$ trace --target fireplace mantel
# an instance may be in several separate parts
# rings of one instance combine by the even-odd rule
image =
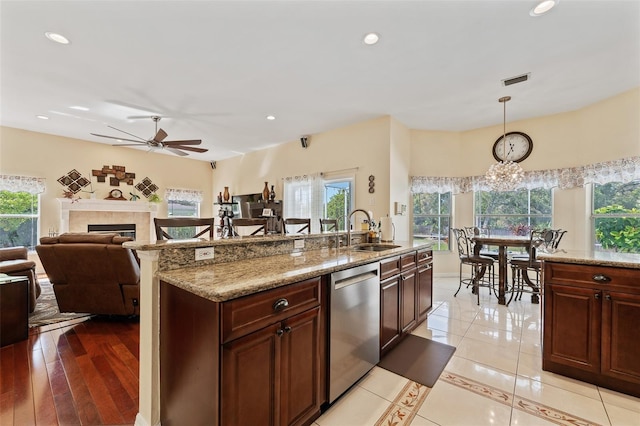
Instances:
[[[85,199],[73,200],[65,198],[57,198],[60,205],[60,223],[59,232],[86,232],[87,223],[97,224],[102,223],[136,223],[138,231],[139,239],[143,240],[148,236],[149,241],[155,241],[155,231],[153,223],[154,219],[157,215],[158,204],[145,201],[132,201]]]

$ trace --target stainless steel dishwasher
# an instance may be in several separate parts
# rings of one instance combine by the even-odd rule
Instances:
[[[331,403],[376,365],[379,361],[380,293],[379,274],[379,263],[356,267],[331,274],[330,286],[329,363],[329,402]]]

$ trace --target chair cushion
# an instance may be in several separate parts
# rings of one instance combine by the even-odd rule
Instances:
[[[29,270],[35,267],[35,262],[26,260],[17,259],[15,260],[6,260],[0,261],[0,273],[5,273],[7,274],[12,273]]]

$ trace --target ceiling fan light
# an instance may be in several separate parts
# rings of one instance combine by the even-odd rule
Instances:
[[[548,12],[559,3],[559,0],[544,0],[540,2],[534,7],[530,10],[530,16],[536,17],[544,14]]]
[[[60,34],[52,32],[45,32],[45,36],[50,40],[60,44],[69,44],[70,42],[66,37]]]
[[[365,35],[363,41],[366,45],[372,45],[376,44],[379,40],[379,38],[380,38],[378,34],[374,32],[372,32]]]

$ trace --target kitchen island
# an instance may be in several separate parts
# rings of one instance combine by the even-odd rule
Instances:
[[[251,237],[216,240],[169,241],[155,243],[129,242],[126,246],[136,250],[141,261],[140,358],[140,401],[136,425],[173,424],[160,414],[176,419],[185,414],[180,407],[172,413],[166,409],[170,392],[166,391],[161,395],[161,353],[170,347],[174,349],[172,357],[195,349],[194,341],[205,347],[199,354],[208,357],[208,370],[217,375],[222,343],[239,342],[249,333],[259,332],[259,326],[271,327],[276,334],[299,328],[307,331],[292,335],[310,344],[312,336],[320,343],[312,352],[323,355],[326,345],[326,279],[331,273],[392,258],[423,253],[423,259],[432,259],[424,254],[430,245],[393,242],[396,247],[383,251],[363,251],[341,246],[346,233],[316,235]],[[189,368],[198,356],[182,359],[183,370],[163,371],[162,380],[172,380],[171,389],[181,391],[194,385],[192,389],[172,395],[199,395],[200,399],[190,401],[194,411],[198,401],[216,418],[208,418],[211,425],[218,423],[219,386],[204,390],[197,387],[192,374],[204,365],[199,363],[194,370]],[[268,317],[250,318],[275,297],[277,301],[292,293],[291,306]],[[171,338],[161,336],[161,326],[168,318],[175,326]],[[307,356],[307,351],[293,345],[279,347],[278,351]],[[314,392],[319,396],[318,403],[325,401],[325,382],[318,380]],[[213,259],[196,260],[196,249],[212,250]],[[195,331],[203,331],[203,324],[214,333],[214,339],[202,338]],[[264,301],[256,299],[258,308],[242,304],[252,296],[264,296]],[[321,356],[317,361],[317,374],[321,377],[327,365]],[[185,304],[195,304],[188,315],[183,315]],[[285,415],[276,414],[276,419],[288,419]],[[279,401],[280,395],[275,395],[270,402]],[[227,315],[229,320],[224,323],[219,319]],[[180,406],[173,398],[172,407]],[[181,344],[177,337],[187,339]],[[293,360],[283,358],[288,365]],[[164,310],[169,313],[162,319]]]
[[[538,257],[542,260],[544,298],[543,311],[543,369],[621,392],[640,397],[640,286],[640,254],[571,251],[552,254],[539,253]]]

